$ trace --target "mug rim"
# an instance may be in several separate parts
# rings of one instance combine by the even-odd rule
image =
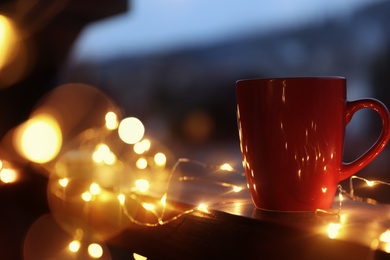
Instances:
[[[236,84],[240,82],[257,81],[268,81],[275,80],[273,81],[288,80],[346,80],[346,77],[342,76],[300,76],[296,76],[294,77],[276,77],[256,78],[248,78],[240,79],[236,81]]]

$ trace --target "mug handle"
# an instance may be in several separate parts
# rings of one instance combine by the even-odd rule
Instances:
[[[369,108],[375,110],[380,116],[382,120],[382,130],[380,135],[376,142],[362,155],[357,159],[352,162],[348,163],[342,163],[340,170],[339,181],[344,180],[351,176],[363,168],[371,162],[384,148],[389,140],[390,136],[390,115],[388,110],[384,104],[378,100],[374,99],[361,99],[353,101],[346,101],[346,125],[350,122],[354,114],[359,110],[365,108]]]

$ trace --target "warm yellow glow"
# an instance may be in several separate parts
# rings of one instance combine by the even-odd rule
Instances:
[[[229,171],[233,171],[233,167],[227,163],[226,163],[220,166],[221,171],[222,170]]]
[[[16,181],[17,179],[17,174],[15,170],[6,168],[4,168],[0,170],[0,180],[4,183],[12,183]]]
[[[96,243],[93,243],[88,246],[88,251],[89,255],[93,258],[98,258],[102,257],[103,253],[103,249],[100,245]]]
[[[75,231],[76,236],[81,238],[84,234],[84,233],[83,229],[79,228],[78,227]]]
[[[339,216],[340,222],[341,224],[345,224],[347,220],[347,214],[340,214]]]
[[[69,181],[69,179],[67,178],[61,178],[63,179],[59,179],[58,182],[60,186],[65,187],[68,185]]]
[[[89,190],[91,194],[96,195],[100,193],[101,191],[99,184],[95,183],[92,183],[90,186]]]
[[[156,165],[161,166],[165,166],[167,158],[166,157],[164,153],[158,152],[160,153],[155,154],[154,159],[154,160],[156,164]]]
[[[15,52],[15,48],[17,45],[17,33],[15,29],[15,27],[10,19],[2,15],[0,15],[0,69],[4,67],[10,62]]]
[[[144,158],[139,158],[136,162],[136,167],[139,169],[145,169],[148,165],[148,163],[146,159]]]
[[[124,205],[125,201],[125,195],[123,194],[119,194],[117,198],[118,198],[120,204],[123,205]]]
[[[345,199],[344,198],[341,192],[339,194],[339,199],[341,202]]]
[[[16,145],[19,152],[28,159],[34,162],[39,163],[45,163],[51,160],[56,157],[61,148],[62,142],[62,135],[61,130],[56,120],[50,116],[46,115],[37,115],[26,122],[20,126],[16,132],[14,142]]]
[[[115,130],[118,126],[118,124],[117,115],[113,112],[111,111],[107,113],[105,117],[105,121],[107,129],[111,130]]]
[[[155,207],[153,204],[147,203],[142,203],[142,206],[147,210],[152,211],[156,208]]]
[[[161,198],[160,203],[164,206],[166,206],[166,199],[167,195],[165,193],[164,196]]]
[[[135,181],[135,185],[138,191],[139,190],[141,192],[145,192],[149,189],[149,185],[150,186],[148,181],[144,179],[139,179]]]
[[[370,187],[374,186],[375,183],[376,182],[367,180],[365,181],[368,186]]]
[[[117,159],[114,153],[110,151],[111,152],[107,154],[104,158],[104,162],[108,165],[113,165],[116,161]]]
[[[371,243],[370,248],[372,251],[376,251],[378,247],[379,243],[378,239],[374,239]]]
[[[144,152],[149,150],[151,146],[151,142],[147,139],[145,139],[141,141],[136,143],[133,148],[135,153],[140,154],[144,153]]]
[[[209,213],[207,205],[203,203],[200,203],[197,208],[199,210],[206,213]]]
[[[382,233],[380,237],[380,241],[383,242],[390,243],[390,230],[386,230],[386,231]]]
[[[384,249],[386,253],[390,253],[390,243],[389,242],[385,244]]]
[[[88,192],[84,192],[81,196],[84,201],[88,202],[92,200],[92,195],[91,193],[87,191]]]
[[[100,163],[98,162],[103,162],[104,158],[110,153],[110,149],[106,144],[100,143],[102,144],[98,144],[92,156],[92,158],[95,162]]]
[[[68,247],[70,251],[75,253],[78,252],[81,246],[81,245],[80,241],[76,240],[73,240],[73,241],[69,243]]]
[[[95,150],[92,156],[93,161],[97,162],[95,163],[99,163],[103,162],[107,164],[108,165],[113,165],[116,161],[117,160],[116,156],[110,149],[106,144],[102,143],[98,145],[97,145]]]
[[[138,142],[143,138],[145,130],[144,126],[140,120],[134,117],[129,117],[122,120],[119,125],[118,132],[119,136],[123,142],[124,142],[128,144],[134,144]]]
[[[324,187],[320,189],[323,191],[321,192],[326,193],[327,192],[327,188],[325,187]]]
[[[330,223],[327,228],[327,230],[329,238],[334,239],[336,236],[337,238],[337,236],[339,232],[340,227],[341,229],[341,224],[337,223]]]
[[[0,162],[0,170],[3,166],[3,163],[1,159]]]
[[[134,260],[145,260],[148,258],[146,257],[145,257],[136,253],[133,253],[133,256]]]
[[[242,189],[242,187],[238,186],[233,186],[233,191],[236,192],[240,192]]]

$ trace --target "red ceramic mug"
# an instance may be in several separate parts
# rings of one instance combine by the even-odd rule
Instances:
[[[252,198],[256,207],[261,209],[281,211],[310,211],[330,208],[333,202],[338,183],[352,175],[364,167],[378,155],[388,142],[390,135],[389,126],[390,118],[389,111],[380,101],[373,99],[362,99],[354,101],[346,101],[346,79],[342,77],[308,77],[304,78],[277,78],[240,80],[236,82],[237,112],[240,142],[244,168]],[[355,161],[348,163],[343,162],[343,151],[345,127],[350,121],[355,112],[363,108],[371,108],[378,112],[382,119],[382,132],[374,145]]]

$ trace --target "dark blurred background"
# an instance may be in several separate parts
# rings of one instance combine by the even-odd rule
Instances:
[[[129,2],[117,0],[108,1],[58,1],[56,5],[49,1],[26,1],[6,1],[0,5],[1,13],[14,17],[22,30],[29,32],[23,40],[30,55],[28,69],[19,79],[7,84],[1,81],[9,68],[0,69],[0,82],[4,85],[0,92],[0,132],[2,137],[13,127],[27,118],[35,103],[46,93],[56,86],[70,82],[88,83],[104,91],[124,110],[126,115],[138,117],[145,125],[147,134],[165,144],[178,157],[185,157],[216,164],[228,162],[240,168],[240,159],[235,109],[235,81],[242,78],[296,76],[346,76],[348,84],[348,96],[350,100],[367,97],[378,98],[390,108],[390,1],[328,1],[321,4],[306,0],[289,2],[281,0],[268,2],[246,0],[233,2],[217,1],[167,0],[162,1],[136,0]],[[32,221],[43,212],[47,211],[45,204],[45,179],[37,174],[25,177],[23,182],[0,186],[0,198],[2,205],[2,223],[15,223],[0,233],[0,245],[1,255],[11,244],[19,249],[23,233]],[[376,139],[380,130],[380,118],[372,111],[360,111],[347,127],[345,150],[345,161],[350,161],[363,153]],[[389,147],[358,175],[389,181]],[[383,191],[376,199],[386,201],[390,191]],[[11,238],[8,234],[11,228],[16,229]],[[12,222],[15,213],[18,217],[17,221]]]
[[[388,86],[390,31],[389,20],[390,4],[386,1],[332,1],[321,4],[303,0],[297,2],[279,1],[267,4],[250,1],[227,3],[220,1],[212,3],[167,0],[158,4],[141,1],[133,1],[131,11],[120,16],[93,24],[84,31],[77,40],[60,78],[60,82],[83,82],[91,84],[107,92],[128,114],[138,117],[145,123],[148,133],[171,147],[177,156],[214,162],[227,161],[239,161],[239,155],[235,108],[235,81],[241,78],[291,76],[346,76],[348,83],[348,96],[350,100],[374,96],[390,106]],[[380,121],[374,111],[362,111],[357,113],[347,129],[345,152],[345,160],[350,161],[363,153],[375,140],[379,133]],[[361,173],[374,174],[388,179],[386,171],[389,161],[384,154]]]

